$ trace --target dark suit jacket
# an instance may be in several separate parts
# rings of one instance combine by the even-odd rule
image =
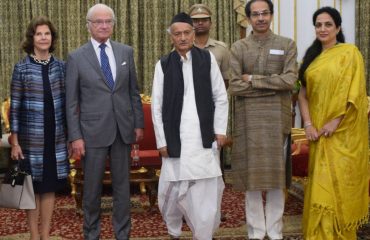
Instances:
[[[69,54],[67,62],[66,83],[66,107],[68,130],[68,138],[70,142],[79,139],[84,139],[86,147],[104,147],[112,144],[118,131],[121,135],[123,141],[127,144],[133,143],[135,140],[134,128],[144,128],[142,105],[137,83],[135,66],[132,47],[124,45],[110,40],[112,47],[116,62],[117,70],[114,91],[110,90],[104,79],[104,75],[100,67],[99,62],[91,41]]]

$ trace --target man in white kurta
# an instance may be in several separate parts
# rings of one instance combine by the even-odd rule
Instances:
[[[169,157],[166,150],[167,145],[162,118],[163,97],[164,86],[164,75],[160,61],[156,64],[152,92],[152,116],[158,149],[162,155],[162,167],[159,181],[158,200],[159,207],[171,237],[176,240],[181,234],[183,216],[193,233],[193,239],[204,240],[210,240],[214,232],[218,227],[220,222],[220,207],[224,184],[219,164],[219,149],[225,141],[228,115],[228,100],[222,76],[214,56],[210,53],[210,72],[212,95],[214,106],[213,127],[215,138],[211,148],[204,148],[202,141],[201,129],[197,109],[193,79],[192,53],[191,52],[194,32],[185,14],[185,21],[176,19],[180,22],[173,21],[169,30],[175,49],[181,57],[183,82],[184,86],[183,101],[180,124],[180,132],[181,150],[180,157]],[[188,48],[183,46],[188,43]]]

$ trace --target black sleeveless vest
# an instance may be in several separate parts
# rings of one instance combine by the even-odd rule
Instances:
[[[167,144],[167,150],[170,157],[180,157],[181,152],[180,129],[184,90],[184,84],[181,58],[177,51],[174,51],[169,54],[161,58],[161,65],[164,75],[163,97],[162,112],[162,118],[164,127],[164,131]],[[192,60],[193,79],[196,105],[200,124],[203,147],[206,148],[211,148],[214,140],[214,114],[215,108],[213,98],[210,72],[211,68],[211,59],[210,54],[207,50],[203,50],[196,47],[191,48]]]

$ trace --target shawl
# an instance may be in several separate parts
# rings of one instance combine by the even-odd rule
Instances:
[[[368,209],[368,132],[367,103],[363,60],[361,54],[355,46],[350,44],[338,44],[333,47],[322,52],[310,65],[307,69],[305,75],[307,81],[306,92],[309,105],[309,110],[312,123],[317,129],[321,129],[325,124],[333,119],[343,116],[342,121],[332,136],[327,138],[321,137],[318,141],[310,143],[310,150],[309,173],[307,185],[305,191],[305,198],[303,222],[305,239],[318,239],[316,234],[320,234],[321,225],[328,217],[333,220],[330,224],[331,230],[340,239],[345,239],[342,233],[355,230],[367,221]]]

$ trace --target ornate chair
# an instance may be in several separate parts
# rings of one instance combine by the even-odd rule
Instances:
[[[291,150],[292,160],[292,174],[293,176],[302,177],[306,177],[308,173],[309,148],[308,141],[306,138],[305,134],[304,129],[300,128],[292,128],[292,134],[291,132],[292,140]]]
[[[157,150],[154,130],[151,118],[151,110],[150,97],[142,96],[144,116],[144,139],[138,142],[139,148],[139,156],[140,158],[138,167],[132,167],[130,173],[130,183],[134,186],[139,185],[141,194],[147,194],[149,198],[150,208],[149,210],[153,210],[156,201],[158,180],[160,172],[161,162],[159,151]],[[80,213],[82,208],[83,173],[81,168],[80,159],[74,158],[70,159],[71,169],[70,177],[71,189],[72,189],[71,193],[76,202],[77,212]],[[107,155],[107,161],[105,175],[103,181],[103,185],[111,185],[111,179],[109,165],[109,158]],[[133,153],[131,153],[132,157]]]
[[[11,152],[10,139],[10,124],[9,120],[10,112],[10,98],[5,98],[1,104],[1,113],[0,117],[2,120],[1,122],[0,120],[0,124],[3,124],[0,132],[1,136],[0,143],[0,173],[6,172],[8,167],[11,165],[10,152]]]
[[[5,98],[1,106],[1,115],[3,120],[4,126],[4,131],[8,133],[10,130],[10,123],[9,119],[10,113],[10,98],[8,97],[9,98]]]

